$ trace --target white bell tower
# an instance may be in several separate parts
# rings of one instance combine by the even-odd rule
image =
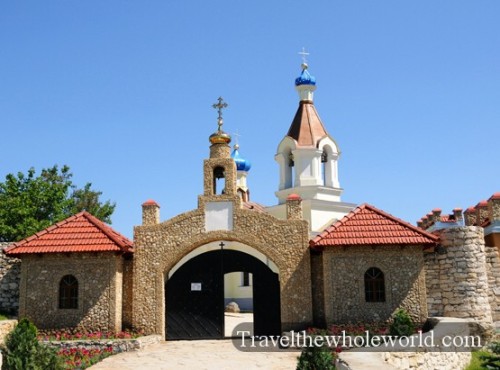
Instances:
[[[350,211],[356,205],[341,202],[341,195],[343,190],[340,186],[338,172],[338,160],[341,153],[336,142],[327,132],[317,112],[313,102],[313,96],[316,89],[316,79],[308,72],[308,65],[303,61],[301,74],[295,81],[296,89],[299,95],[299,106],[288,132],[279,144],[275,158],[279,165],[279,190],[275,193],[278,199],[278,206],[268,208],[269,213],[281,218],[284,216],[283,207],[289,194],[298,194],[303,200],[304,217],[309,220],[312,232],[316,233],[321,231],[333,221],[342,217]]]

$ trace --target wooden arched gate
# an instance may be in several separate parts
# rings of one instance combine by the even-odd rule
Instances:
[[[165,285],[166,293],[166,339],[205,339],[224,338],[224,274],[237,271],[253,273],[253,279],[254,335],[278,335],[281,331],[280,296],[279,276],[260,260],[248,254],[233,250],[218,250],[204,253],[191,259],[181,266],[168,280]]]

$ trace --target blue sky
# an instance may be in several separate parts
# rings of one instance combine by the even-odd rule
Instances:
[[[197,197],[202,191],[202,162],[209,154],[208,137],[216,128],[216,112],[210,107],[221,94],[230,105],[225,114],[225,131],[240,133],[241,154],[254,164],[248,180],[253,200],[268,205],[275,204],[279,169],[273,158],[278,144],[286,133],[299,103],[293,82],[300,72],[301,59],[297,53],[304,47],[309,51],[310,72],[318,79],[315,103],[323,122],[342,150],[339,168],[344,201],[374,205],[413,223],[436,206],[448,213],[452,208],[472,206],[500,189],[499,153],[500,93],[500,4],[499,0],[465,1],[456,0],[382,1],[199,1],[5,1],[0,4],[0,177],[34,166],[37,170],[57,164],[71,166],[75,182],[82,187],[87,180],[117,204],[112,226],[131,238],[133,226],[141,223],[141,203],[150,197],[161,203],[162,220],[196,207]]]

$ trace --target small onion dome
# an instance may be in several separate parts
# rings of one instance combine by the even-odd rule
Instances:
[[[239,146],[240,145],[236,144],[232,153],[231,156],[235,162],[238,171],[249,171],[251,167],[251,162],[241,157],[239,153]]]
[[[308,68],[307,64],[303,63],[302,66],[302,71],[301,75],[297,78],[295,80],[295,84],[296,86],[305,85],[311,85],[315,86],[316,84],[316,79],[308,72]]]
[[[220,130],[210,135],[209,140],[211,144],[226,144],[230,143],[231,139],[230,135],[221,130]]]

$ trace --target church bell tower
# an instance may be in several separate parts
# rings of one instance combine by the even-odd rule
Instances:
[[[355,205],[341,202],[341,195],[343,190],[340,186],[338,172],[338,160],[341,153],[336,142],[328,133],[315,108],[313,98],[316,87],[316,79],[310,73],[305,58],[306,53],[302,52],[304,58],[301,68],[301,75],[295,79],[295,87],[299,96],[299,106],[286,135],[279,144],[275,158],[279,166],[279,188],[275,193],[278,199],[278,205],[267,208],[268,212],[280,218],[285,218],[284,206],[288,197],[292,194],[298,195],[303,200],[304,217],[309,221],[311,230],[313,234],[321,231],[334,220],[339,219],[349,212]]]
[[[218,110],[218,130],[209,137],[210,145],[210,158],[204,161],[204,196],[236,196],[236,167],[235,162],[231,156],[231,149],[229,145],[231,141],[231,136],[222,130],[223,121],[222,114],[222,109],[228,106],[223,100],[220,96],[217,103],[212,106]]]

